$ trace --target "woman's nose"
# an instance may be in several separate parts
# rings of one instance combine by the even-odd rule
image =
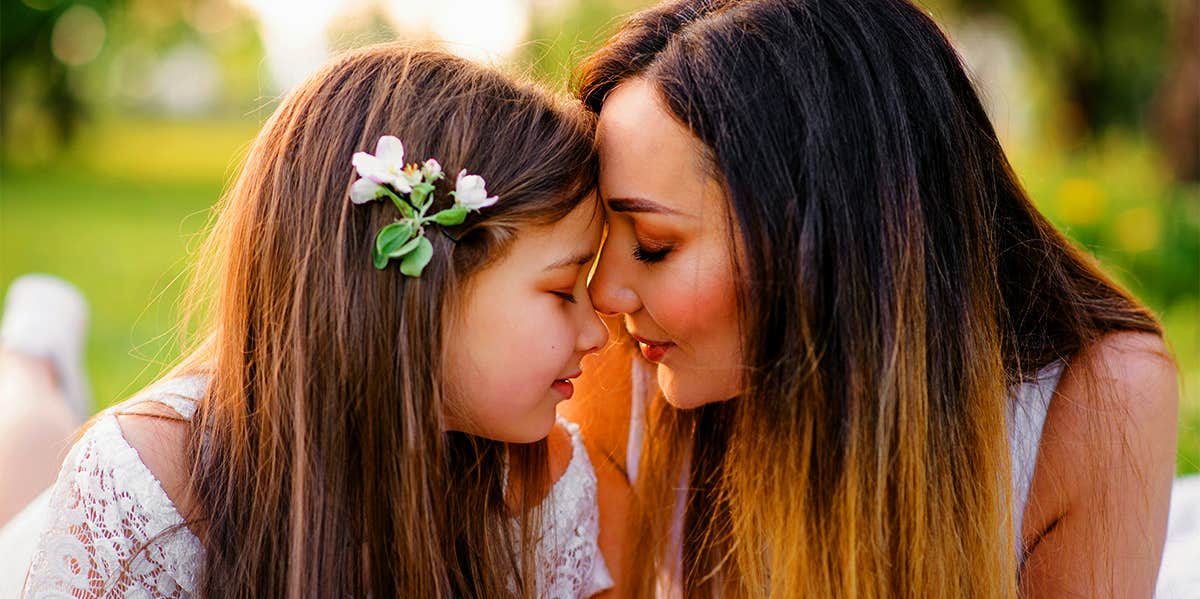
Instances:
[[[630,266],[629,261],[620,256],[620,250],[608,243],[603,247],[594,273],[589,283],[588,288],[591,300],[596,310],[602,314],[613,315],[620,313],[631,314],[640,309],[640,302],[630,283],[628,275]]]

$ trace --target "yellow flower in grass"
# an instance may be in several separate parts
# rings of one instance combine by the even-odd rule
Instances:
[[[1089,225],[1098,222],[1104,214],[1106,202],[1103,189],[1093,180],[1080,178],[1066,179],[1060,186],[1056,198],[1059,213],[1066,222],[1075,225]]]

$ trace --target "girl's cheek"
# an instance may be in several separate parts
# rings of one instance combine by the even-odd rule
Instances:
[[[548,385],[567,366],[567,362],[574,349],[573,325],[566,311],[557,306],[550,306],[549,309],[528,312],[528,324],[521,339],[515,341],[513,350],[507,358],[516,372],[524,372],[530,383]]]

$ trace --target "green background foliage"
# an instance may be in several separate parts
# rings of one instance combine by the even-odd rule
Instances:
[[[128,0],[124,1],[14,0],[0,4],[2,155],[0,159],[0,287],[26,272],[49,272],[79,285],[91,303],[92,321],[86,352],[97,406],[112,404],[150,381],[179,356],[175,334],[181,298],[213,207],[233,177],[249,142],[280,96],[266,79],[261,26],[245,8],[218,0]],[[1005,99],[1025,112],[1020,120],[994,114],[1017,172],[1041,210],[1161,317],[1183,376],[1179,472],[1200,472],[1200,237],[1200,191],[1195,164],[1200,138],[1162,123],[1188,123],[1189,114],[1172,114],[1167,95],[1198,83],[1179,74],[1190,46],[1181,23],[1200,17],[1187,1],[1120,0],[935,0],[926,7],[957,43],[977,23],[1008,33],[1017,88],[982,88],[985,97]],[[527,40],[511,55],[514,69],[564,91],[574,65],[611,32],[622,16],[649,2],[632,0],[564,0],[531,12]],[[199,49],[216,68],[220,85],[202,110],[179,113],[156,104],[146,72],[179,49]],[[56,54],[55,28],[75,6],[86,6],[105,26],[99,51],[83,64],[68,64]],[[344,48],[398,36],[378,9],[350,23],[335,23],[328,28],[331,47]]]

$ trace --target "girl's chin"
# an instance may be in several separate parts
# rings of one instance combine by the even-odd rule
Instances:
[[[556,422],[555,401],[547,404],[546,409],[538,409],[527,412],[524,418],[519,421],[505,422],[492,422],[490,426],[479,426],[466,423],[454,423],[455,425],[446,427],[448,431],[456,431],[501,442],[519,444],[533,443],[544,439],[549,436]]]
[[[497,439],[505,442],[517,444],[525,444],[537,442],[546,439],[552,431],[555,423],[555,417],[553,411],[548,418],[539,418],[537,422],[525,422],[518,428],[515,427],[504,439]]]

